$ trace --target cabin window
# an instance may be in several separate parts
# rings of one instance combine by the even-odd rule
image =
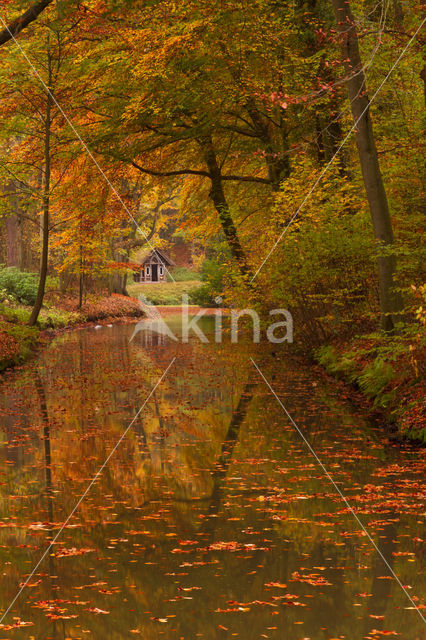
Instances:
[[[160,276],[163,276],[163,266],[160,265],[159,268],[159,272]]]
[[[150,274],[150,267],[148,266],[146,266],[146,275],[149,276]]]

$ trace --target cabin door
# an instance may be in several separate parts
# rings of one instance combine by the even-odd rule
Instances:
[[[158,266],[157,264],[153,264],[151,265],[152,273],[152,282],[158,282]]]

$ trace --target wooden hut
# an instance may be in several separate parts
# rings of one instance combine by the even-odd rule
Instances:
[[[158,249],[154,249],[145,254],[140,260],[140,269],[135,271],[134,276],[135,282],[145,283],[162,282],[166,282],[167,272],[169,268],[175,266],[175,264],[171,258],[162,250]]]

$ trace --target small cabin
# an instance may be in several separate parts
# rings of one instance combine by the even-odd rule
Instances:
[[[140,259],[140,269],[135,269],[134,278],[135,282],[145,283],[162,282],[166,282],[168,270],[175,265],[172,259],[162,250],[158,249],[154,249]]]

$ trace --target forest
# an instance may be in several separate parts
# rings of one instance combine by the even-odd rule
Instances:
[[[424,242],[426,87],[424,5],[411,0],[2,0],[0,11],[0,566],[0,640],[206,639],[379,640],[384,636],[420,640],[426,620],[421,598],[424,525],[422,499],[426,429],[424,400],[426,295]]]
[[[228,306],[242,307],[247,300],[258,309],[288,308],[294,316],[298,347],[334,372],[357,384],[398,422],[401,433],[415,431],[418,407],[405,411],[401,404],[415,406],[424,344],[424,257],[419,240],[423,227],[425,67],[421,57],[423,42],[421,7],[405,0],[340,2],[336,0],[228,2],[63,1],[30,3],[13,0],[3,3],[1,42],[1,180],[0,219],[1,362],[19,359],[36,335],[24,326],[60,327],[103,314],[138,313],[131,301],[111,298],[111,293],[128,296],[138,250],[190,245],[190,280],[203,282],[190,290],[192,303],[208,306],[220,295]]]

